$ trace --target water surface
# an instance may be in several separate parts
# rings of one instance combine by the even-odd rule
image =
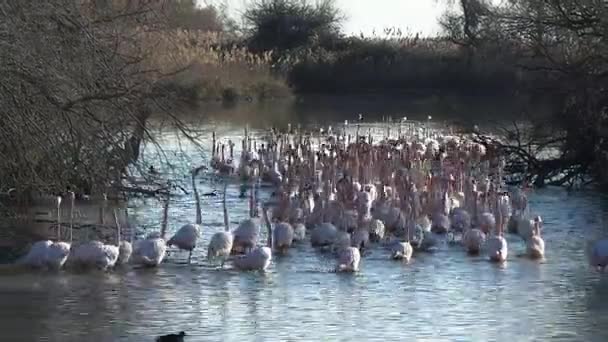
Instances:
[[[315,252],[307,243],[293,248],[287,256],[275,258],[268,272],[241,273],[230,269],[220,270],[206,260],[206,246],[212,234],[223,229],[220,197],[203,197],[203,235],[200,248],[195,249],[192,266],[184,264],[187,255],[175,251],[159,269],[124,269],[109,273],[75,274],[70,272],[21,274],[0,276],[0,328],[3,341],[153,341],[155,336],[184,330],[191,336],[188,341],[355,341],[407,340],[428,341],[608,341],[608,275],[598,275],[587,266],[584,249],[587,238],[603,236],[608,202],[603,196],[592,192],[569,193],[561,189],[550,188],[532,193],[530,201],[533,211],[543,216],[548,259],[541,263],[515,257],[525,247],[517,237],[509,236],[510,257],[503,267],[485,261],[484,257],[469,257],[457,246],[444,246],[434,254],[417,254],[412,264],[406,265],[388,260],[388,253],[378,246],[363,257],[360,273],[353,275],[331,273],[336,261],[329,256]],[[216,118],[200,125],[202,151],[179,137],[173,129],[166,128],[162,143],[175,167],[164,171],[182,175],[193,166],[207,161],[210,130],[238,142],[242,131],[240,124],[229,124]],[[129,218],[140,234],[158,229],[162,209],[156,200],[137,200],[130,203]],[[169,234],[194,219],[194,200],[185,195],[173,200],[170,211]],[[247,215],[247,201],[238,197],[239,184],[229,186],[228,203],[233,227]],[[203,192],[221,188],[221,184],[208,177],[202,177],[200,186]],[[155,160],[151,148],[147,156],[152,164]],[[263,230],[261,242],[267,237]]]

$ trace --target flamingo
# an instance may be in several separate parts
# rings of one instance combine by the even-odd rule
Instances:
[[[540,216],[537,216],[534,220],[534,228],[531,237],[527,241],[527,253],[530,258],[536,259],[540,259],[544,258],[545,250],[545,243],[541,236],[541,230],[542,220]]]
[[[471,226],[471,216],[464,208],[455,208],[452,212],[451,227],[454,231],[462,233],[469,229]]]
[[[294,234],[293,241],[296,242],[300,242],[304,240],[306,236],[306,226],[302,223],[297,223],[293,225]]]
[[[475,255],[479,254],[486,240],[486,235],[481,229],[473,228],[474,229],[469,229],[465,231],[462,241],[467,253],[471,255]]]
[[[192,252],[196,246],[197,241],[200,236],[200,226],[202,223],[202,217],[200,199],[196,185],[196,177],[201,170],[206,169],[206,166],[201,166],[193,170],[191,177],[194,198],[196,206],[196,224],[187,224],[181,227],[167,242],[167,246],[177,246],[178,248],[189,252],[188,257],[188,264],[191,263]]]
[[[501,263],[507,260],[508,248],[506,239],[504,237],[504,228],[509,210],[509,197],[505,194],[498,197],[498,221],[496,234],[489,237],[486,242],[489,257],[491,261]]]
[[[327,247],[333,245],[336,240],[338,236],[338,230],[333,224],[329,223],[323,223],[314,228],[311,234],[311,243],[313,247]]]
[[[238,269],[246,271],[258,270],[262,271],[266,271],[270,264],[272,259],[272,234],[273,236],[272,227],[267,212],[267,208],[265,205],[263,209],[263,214],[267,229],[268,239],[267,246],[261,246],[255,248],[246,254],[236,258],[233,262],[234,266]]]
[[[338,259],[338,263],[336,271],[341,272],[357,272],[359,269],[359,265],[361,258],[360,252],[358,248],[352,247],[348,247],[343,249],[339,252]]]
[[[351,246],[354,247],[358,248],[362,250],[368,247],[370,242],[370,234],[368,230],[364,227],[362,228],[357,228],[353,233],[351,237]]]
[[[527,243],[534,235],[535,225],[535,221],[526,216],[522,216],[522,217],[517,218],[517,234]]]
[[[252,184],[250,196],[250,217],[240,223],[233,233],[233,243],[232,254],[241,253],[250,251],[256,246],[261,228],[260,225],[259,219],[253,217],[255,203],[254,194],[254,187]]]
[[[132,254],[132,242],[130,241],[121,240],[121,227],[115,210],[114,212],[114,218],[118,233],[118,243],[119,253],[118,258],[115,264],[118,265],[123,265],[129,262]]]
[[[107,270],[114,267],[119,258],[120,254],[121,235],[120,234],[120,226],[117,215],[114,209],[113,213],[115,220],[117,234],[116,239],[116,245],[108,244],[103,244],[101,250],[102,254],[97,257],[97,267],[102,270]]]
[[[433,215],[431,230],[433,233],[440,234],[445,234],[449,231],[450,225],[450,221],[448,216],[449,212],[449,197],[447,191],[443,195],[441,202],[441,210],[437,212]]]
[[[168,213],[170,198],[167,196],[164,207],[160,233],[156,232],[151,234],[137,243],[133,252],[133,261],[137,264],[147,267],[156,267],[162,262],[166,254],[166,244],[164,237],[167,227]]]
[[[345,249],[346,249],[351,246],[351,236],[348,232],[344,231],[338,231],[334,242],[332,247],[333,247],[334,252],[335,252],[339,253]]]
[[[381,220],[375,219],[370,219],[372,220],[368,221],[368,225],[367,230],[369,231],[369,235],[370,241],[377,242],[381,241],[384,237],[385,233],[385,228],[384,224]]]
[[[411,258],[413,253],[413,249],[412,245],[408,242],[396,242],[391,245],[391,257],[396,260],[402,260],[407,263],[408,262],[409,262]]]
[[[468,254],[472,255],[476,255],[480,253],[483,246],[486,240],[486,236],[490,231],[494,229],[495,225],[495,217],[490,213],[485,212],[480,217],[480,228],[470,228],[465,230],[462,241],[465,248]],[[477,202],[477,195],[473,193],[473,200],[474,212],[476,216],[478,207]]]
[[[524,189],[517,187],[513,189],[512,194],[511,200],[513,209],[513,214],[509,220],[507,227],[509,233],[519,234],[519,228],[520,224],[528,225],[526,218],[528,207],[528,201],[527,196],[525,190],[528,186],[524,184]]]
[[[44,268],[49,265],[50,251],[54,243],[50,240],[42,240],[33,244],[29,251],[18,263],[33,268]],[[60,237],[60,207],[62,199],[59,195],[56,199],[57,207],[57,236]],[[60,245],[53,249],[53,256],[55,260],[61,262],[62,258]],[[69,246],[68,248],[68,256],[69,254]]]
[[[57,197],[57,241],[52,243],[47,250],[46,259],[45,263],[49,269],[58,270],[64,265],[67,260],[70,253],[73,224],[73,211],[75,196],[74,192],[70,192],[71,200],[71,208],[70,231],[70,242],[61,241],[61,227],[60,223],[61,205],[62,200],[60,196]]]
[[[108,245],[96,240],[90,241],[77,246],[72,251],[70,258],[71,262],[75,267],[83,269],[96,268],[104,271],[114,266],[118,259],[120,252],[119,247],[120,241],[117,237],[117,246]],[[107,197],[104,193],[104,201],[102,206],[102,210],[107,206]],[[117,225],[117,231],[119,231],[119,225]]]
[[[291,247],[294,237],[294,232],[293,228],[290,224],[285,222],[277,223],[272,231],[273,235],[272,240],[273,244],[272,248],[276,251],[282,253],[286,253],[289,247]]]
[[[18,263],[29,267],[36,268],[43,268],[46,262],[47,254],[49,247],[54,243],[50,240],[42,240],[34,243],[27,254],[21,259],[20,259]]]
[[[227,183],[224,183],[224,188],[222,204],[223,204],[223,209],[225,232],[216,232],[212,237],[209,243],[207,255],[208,259],[221,258],[221,265],[222,269],[226,260],[229,257],[232,250],[233,242],[233,235],[230,231],[229,222],[228,212],[226,203]]]

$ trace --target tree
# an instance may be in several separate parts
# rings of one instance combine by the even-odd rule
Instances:
[[[316,39],[323,39],[339,35],[340,24],[342,17],[333,0],[322,0],[313,5],[309,1],[287,0],[257,0],[251,4],[244,14],[244,19],[249,35],[249,47],[254,51],[263,51],[276,50],[283,51],[309,45]]]
[[[463,45],[475,45],[487,24],[487,19],[490,13],[490,6],[485,0],[458,0],[460,13],[454,12],[447,12],[440,21],[441,25],[451,39],[458,44]],[[447,2],[453,4],[453,0]]]
[[[120,188],[125,178],[134,174],[147,175],[139,154],[141,144],[145,141],[154,141],[154,135],[146,127],[152,112],[161,110],[173,103],[172,94],[164,90],[161,82],[169,75],[160,71],[149,59],[156,45],[147,39],[149,32],[165,30],[166,25],[162,15],[166,2],[157,0],[88,0],[49,0],[44,2],[18,1],[0,1],[0,12],[0,90],[0,170],[1,188],[15,188],[25,196],[33,191],[49,192],[64,191],[68,186],[83,193],[100,192]]]
[[[542,93],[551,96],[554,103],[559,104],[550,117],[533,117],[533,134],[529,146],[534,145],[537,153],[542,154],[552,149],[560,152],[549,159],[543,159],[525,150],[519,149],[515,159],[528,165],[528,176],[534,177],[537,185],[570,183],[582,180],[608,184],[608,176],[604,170],[608,162],[608,157],[604,152],[608,147],[608,52],[608,3],[600,0],[511,0],[505,5],[493,8],[487,15],[493,24],[492,29],[478,37],[482,40],[500,38],[500,43],[515,46],[525,53],[524,57],[516,61],[521,70],[529,75],[535,75],[542,80]],[[513,151],[512,146],[506,146]]]

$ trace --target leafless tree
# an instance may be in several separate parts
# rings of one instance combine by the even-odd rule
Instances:
[[[29,194],[33,191],[50,192],[64,191],[68,186],[85,193],[107,191],[111,188],[120,188],[124,178],[134,174],[145,175],[139,156],[142,141],[154,142],[154,135],[147,129],[151,113],[168,110],[175,99],[166,89],[164,81],[179,69],[169,73],[154,65],[155,43],[147,38],[149,32],[163,29],[166,22],[163,12],[165,0],[73,0],[23,1],[1,0],[0,5],[0,119],[0,188],[16,188],[20,194]]]
[[[608,184],[608,174],[604,171],[608,161],[608,128],[608,41],[608,3],[602,0],[509,0],[498,6],[490,6],[485,13],[486,23],[493,23],[478,35],[477,40],[488,40],[517,49],[523,53],[514,62],[531,80],[529,91],[540,90],[553,101],[555,109],[551,116],[530,116],[533,125],[528,125],[527,141],[522,142],[494,143],[512,152],[513,161],[525,166],[529,178],[533,177],[536,184],[571,184],[591,181]],[[511,136],[523,137],[520,129],[509,132]],[[552,149],[552,153],[532,148],[532,146]]]

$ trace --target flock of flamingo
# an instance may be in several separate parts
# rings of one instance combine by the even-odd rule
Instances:
[[[286,253],[294,244],[310,243],[313,248],[335,255],[337,272],[357,272],[360,268],[362,250],[374,248],[388,248],[392,259],[408,262],[417,254],[432,251],[442,240],[461,245],[464,252],[474,255],[486,255],[490,261],[500,263],[507,261],[509,249],[505,234],[519,234],[525,247],[525,256],[535,259],[544,259],[545,243],[542,237],[542,220],[540,216],[531,216],[525,188],[513,188],[507,192],[503,179],[504,158],[491,148],[475,142],[470,136],[442,133],[423,125],[408,125],[406,133],[399,129],[398,138],[390,138],[390,126],[385,138],[376,140],[370,133],[361,135],[358,124],[356,134],[332,131],[331,127],[314,134],[289,127],[286,132],[271,131],[265,136],[252,138],[246,128],[238,163],[235,158],[234,143],[229,140],[224,143],[218,142],[214,132],[210,165],[212,171],[227,180],[232,178],[249,185],[249,217],[232,230],[226,205],[226,180],[223,193],[224,231],[215,232],[208,243],[207,258],[223,267],[229,261],[236,270],[266,270],[271,263],[273,253]],[[69,238],[62,242],[59,223],[56,240],[37,241],[18,263],[35,268],[59,269],[63,267],[108,269],[129,263],[142,266],[155,267],[161,265],[170,246],[189,252],[188,263],[194,249],[200,245],[202,217],[195,177],[207,166],[201,166],[192,171],[192,184],[196,207],[196,222],[181,227],[169,240],[165,239],[169,201],[165,201],[161,229],[136,242],[121,240],[120,224],[116,218],[116,241],[109,243],[94,240],[72,245],[72,226],[75,195],[70,192],[71,212]],[[608,264],[608,238],[591,243],[588,251],[591,265],[602,272]],[[272,198],[262,204],[259,198],[259,189],[264,186],[272,189]],[[262,218],[267,229],[267,241],[261,241]],[[59,222],[62,197],[57,197],[57,218]]]

